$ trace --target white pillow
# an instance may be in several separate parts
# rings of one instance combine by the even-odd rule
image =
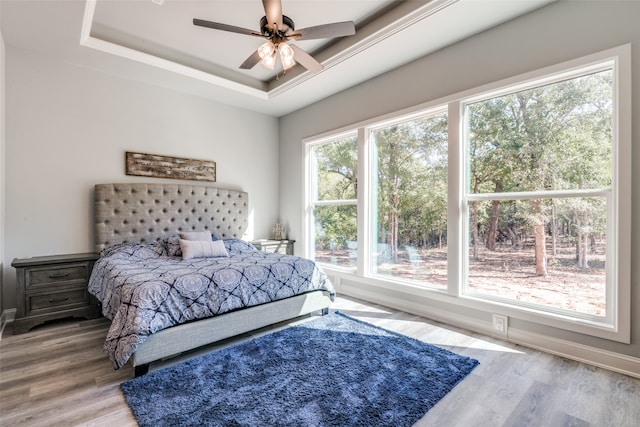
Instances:
[[[205,231],[183,232],[178,232],[181,239],[192,241],[211,241],[212,239],[211,231],[207,230]]]
[[[229,257],[223,242],[222,240],[212,241],[211,240],[205,241],[186,240],[180,239],[179,243],[181,248],[182,256],[183,260],[198,258]]]

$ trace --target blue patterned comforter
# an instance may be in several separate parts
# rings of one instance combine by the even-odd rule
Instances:
[[[333,298],[335,292],[326,275],[313,261],[295,256],[262,252],[243,240],[223,240],[230,257],[183,259],[169,254],[166,242],[147,244],[122,244],[111,247],[102,252],[93,269],[88,289],[102,304],[103,315],[112,321],[104,347],[116,369],[123,366],[141,343],[151,334],[172,326],[225,313],[230,311],[258,305],[315,290],[328,290]]]

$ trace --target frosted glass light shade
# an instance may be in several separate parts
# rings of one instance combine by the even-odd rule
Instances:
[[[278,49],[283,67],[285,70],[290,68],[295,65],[294,52],[292,48],[286,43],[283,42],[278,45]]]
[[[266,60],[264,59],[270,57],[275,54],[275,48],[274,44],[270,41],[267,41],[258,48],[258,54],[262,60]]]
[[[261,62],[265,67],[271,70],[273,70],[275,65],[276,60],[276,56],[275,52],[270,56],[268,56],[262,59]]]

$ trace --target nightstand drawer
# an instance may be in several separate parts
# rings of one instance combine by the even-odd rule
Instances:
[[[86,262],[84,263],[70,264],[57,267],[49,266],[41,268],[32,268],[28,270],[25,284],[27,289],[31,288],[35,288],[43,286],[48,286],[76,281],[87,283],[89,276],[89,266]]]
[[[31,315],[51,311],[56,311],[62,308],[70,308],[76,306],[83,306],[89,304],[89,297],[86,289],[78,289],[59,292],[50,292],[46,294],[27,295],[27,315]]]
[[[87,286],[94,263],[98,258],[98,254],[94,253],[73,254],[18,258],[14,259],[11,265],[16,269],[16,314],[13,324],[14,334],[27,332],[33,327],[52,320],[74,317],[95,318],[100,316],[99,305],[95,298],[88,293]]]

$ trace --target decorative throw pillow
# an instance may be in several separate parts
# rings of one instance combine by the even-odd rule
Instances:
[[[224,257],[229,257],[224,244],[221,240],[214,241],[210,240],[206,241],[202,241],[186,240],[180,239],[180,244],[183,260],[195,258]]]
[[[180,239],[192,241],[211,241],[212,237],[211,233],[208,229],[204,231],[183,232],[179,232]]]
[[[164,239],[165,247],[166,247],[167,255],[171,257],[182,256],[179,240],[181,239],[177,236],[172,236]]]

